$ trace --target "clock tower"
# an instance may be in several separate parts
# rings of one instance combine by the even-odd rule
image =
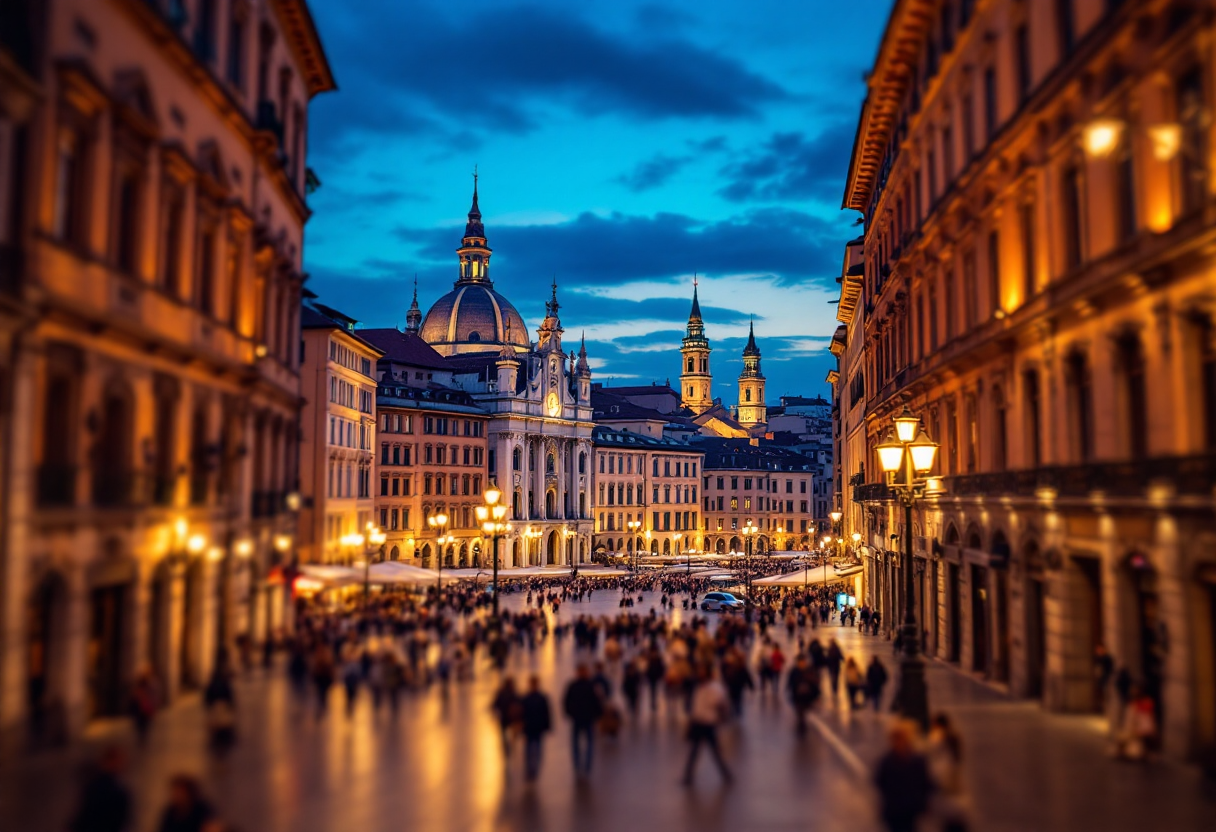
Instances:
[[[692,411],[694,415],[699,415],[713,406],[712,385],[709,363],[711,348],[705,335],[704,324],[701,315],[697,290],[697,283],[694,279],[694,295],[689,319],[681,347],[681,404]]]

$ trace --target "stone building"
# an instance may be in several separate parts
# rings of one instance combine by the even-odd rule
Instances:
[[[702,483],[702,550],[721,554],[746,551],[746,541],[742,530],[750,519],[757,529],[753,543],[753,553],[772,551],[805,550],[813,547],[815,534],[812,503],[814,474],[811,461],[794,452],[758,440],[734,439],[700,436],[692,443],[704,452]]]
[[[709,409],[714,404],[712,392],[712,376],[710,366],[710,356],[711,348],[704,329],[704,323],[702,319],[696,285],[694,283],[694,296],[685,335],[681,344],[681,373],[680,377],[681,405],[694,415],[699,415]]]
[[[452,291],[438,299],[425,314],[418,332],[423,340],[448,360],[453,386],[469,393],[490,419],[486,426],[488,479],[502,489],[513,528],[503,541],[500,557],[503,566],[521,565],[524,560],[524,532],[528,525],[542,534],[534,548],[542,563],[565,564],[589,562],[592,530],[592,440],[591,371],[584,345],[565,354],[555,283],[534,343],[529,339],[523,319],[506,297],[496,291],[488,270],[491,256],[480,211],[475,179],[474,194],[458,256],[458,276]]]
[[[699,491],[703,452],[699,447],[666,438],[598,424],[594,433],[594,483],[595,549],[624,555],[639,551],[667,555],[679,554],[686,549],[700,549]],[[633,530],[629,522],[641,522],[641,526]]]
[[[736,410],[736,417],[741,426],[749,430],[759,429],[762,433],[766,428],[767,414],[765,403],[765,378],[761,369],[761,353],[755,341],[754,324],[749,324],[749,332],[748,341],[742,353],[744,366],[738,380],[738,404]]]
[[[846,459],[845,514],[871,547],[869,591],[892,621],[900,605],[900,569],[913,568],[930,652],[1055,711],[1100,711],[1105,703],[1093,671],[1094,650],[1101,645],[1146,688],[1157,704],[1167,754],[1211,754],[1216,742],[1216,296],[1213,111],[1216,106],[1215,22],[1209,4],[1167,0],[1003,0],[991,3],[910,1],[896,4],[870,75],[843,203],[865,214],[863,254],[849,253],[840,309],[846,334],[838,385]],[[904,406],[919,416],[940,447],[939,466],[949,493],[919,506],[909,530],[886,497],[873,450]],[[914,563],[902,565],[891,551],[908,534],[915,547]]]
[[[337,310],[309,300],[301,311],[301,393],[304,403],[301,414],[301,511],[299,521],[298,553],[301,563],[350,563],[366,555],[369,527],[374,526],[374,487],[377,482],[376,469],[377,387],[375,379],[377,363],[384,353],[354,331],[355,321]]]
[[[16,0],[6,3],[0,37],[0,220],[0,319],[21,318],[19,329],[1,325],[0,435],[0,727],[31,723],[44,734],[76,733],[91,719],[125,712],[127,687],[137,666],[149,665],[169,698],[205,681],[219,654],[241,636],[259,639],[279,620],[284,594],[280,567],[291,558],[297,501],[298,329],[306,185],[306,116],[310,98],[335,86],[315,29],[303,0],[253,0],[237,4],[119,0]]]

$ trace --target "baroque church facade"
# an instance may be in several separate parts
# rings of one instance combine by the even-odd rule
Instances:
[[[566,353],[555,283],[535,340],[529,339],[524,319],[506,297],[496,291],[490,276],[491,256],[479,207],[476,178],[473,199],[458,255],[458,275],[452,290],[437,300],[423,317],[415,298],[407,317],[407,333],[415,333],[448,361],[453,385],[466,391],[489,418],[486,426],[488,478],[502,490],[512,529],[500,539],[500,565],[507,567],[535,564],[570,565],[590,561],[592,526],[592,441],[591,372],[584,343]],[[437,494],[433,504],[423,504],[424,515],[437,511],[442,502]],[[426,518],[419,525],[426,534]],[[491,542],[481,542],[486,552]]]

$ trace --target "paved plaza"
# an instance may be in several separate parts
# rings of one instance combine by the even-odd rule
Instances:
[[[342,691],[334,690],[334,708],[322,722],[293,699],[282,668],[253,672],[238,682],[240,742],[225,760],[212,759],[205,751],[203,713],[197,697],[187,697],[160,715],[146,749],[132,751],[127,778],[135,793],[138,832],[152,830],[165,798],[167,779],[175,772],[197,773],[224,817],[246,832],[301,832],[419,830],[562,832],[569,830],[813,830],[861,832],[877,829],[875,802],[866,770],[882,749],[885,715],[852,712],[825,696],[811,732],[801,741],[793,735],[791,712],[775,698],[750,697],[743,720],[724,732],[724,746],[737,778],[731,787],[722,787],[709,760],[702,759],[693,789],[678,785],[685,749],[678,710],[661,703],[658,713],[627,722],[618,739],[597,741],[592,780],[579,785],[570,771],[567,727],[562,721],[548,742],[541,781],[531,788],[524,783],[519,748],[506,763],[489,705],[498,675],[481,663],[472,682],[455,685],[447,703],[436,688],[406,697],[396,723],[364,699],[349,720],[342,711]],[[1108,760],[1102,726],[1090,719],[1044,715],[1036,706],[1010,700],[950,668],[934,663],[928,673],[933,704],[954,714],[964,735],[979,830],[1172,830],[1216,829],[1216,807],[1204,798],[1196,771],[1170,764],[1135,766]],[[95,728],[84,743],[67,750],[6,759],[0,772],[0,828],[7,832],[59,832],[74,803],[79,766],[102,741],[131,742],[128,726],[116,723]],[[559,645],[549,638],[532,653],[512,656],[510,669],[518,675],[534,670],[556,701],[576,662],[570,638]],[[875,650],[894,668],[889,642],[834,625],[814,634],[839,639],[846,653],[866,658]],[[617,613],[618,593],[605,591],[590,602],[563,605],[560,617]],[[506,595],[505,604],[516,609],[524,599]],[[646,612],[657,600],[649,597],[635,612]]]

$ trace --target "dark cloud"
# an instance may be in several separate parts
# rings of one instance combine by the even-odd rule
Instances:
[[[345,147],[376,136],[406,136],[419,133],[459,133],[475,123],[478,129],[522,133],[537,127],[549,107],[565,107],[583,114],[618,113],[637,118],[703,117],[729,119],[755,116],[759,104],[788,97],[784,89],[731,57],[679,37],[670,27],[655,27],[654,36],[616,35],[573,13],[571,7],[491,4],[474,13],[454,13],[437,3],[361,2],[358,13],[333,0],[315,5],[332,63],[341,69],[342,93],[320,98],[313,107],[313,136],[321,150]]]
[[[693,160],[693,156],[672,156],[661,153],[651,158],[640,162],[631,171],[616,178],[618,182],[633,192],[642,192],[659,187],[667,183],[672,177]]]
[[[851,127],[841,122],[829,126],[812,138],[793,132],[776,133],[758,149],[744,154],[721,169],[720,173],[728,182],[718,193],[731,201],[771,201],[838,198],[846,174],[853,136]]]
[[[786,284],[812,280],[832,286],[847,228],[800,211],[774,207],[750,210],[729,219],[708,223],[680,214],[662,213],[649,217],[615,214],[604,216],[585,213],[567,222],[556,224],[494,227],[491,216],[486,219],[487,236],[496,253],[493,268],[499,279],[517,280],[556,274],[560,281],[580,285],[613,285],[641,279],[665,279],[677,274],[770,274]],[[447,264],[460,237],[460,229],[398,227],[394,232],[400,240],[414,247],[421,260]]]

